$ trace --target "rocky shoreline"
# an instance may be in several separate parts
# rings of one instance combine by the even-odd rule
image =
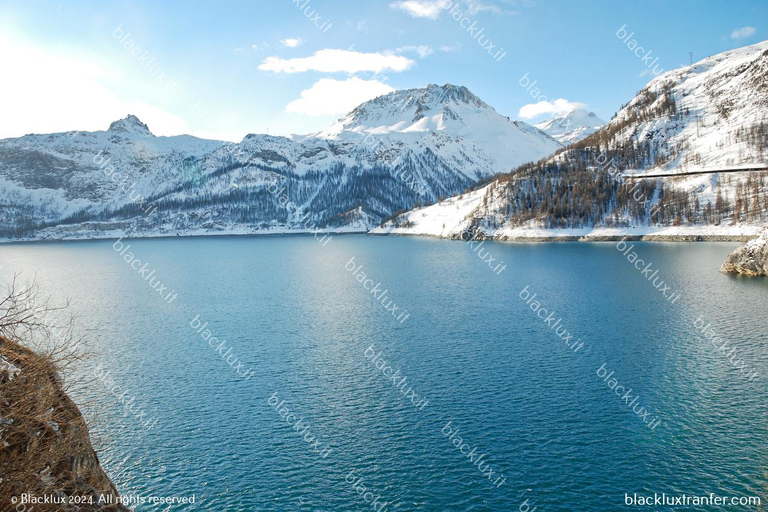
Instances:
[[[747,242],[755,237],[748,235],[709,235],[705,234],[667,235],[647,234],[649,235],[605,235],[583,236],[566,235],[554,236],[517,236],[513,237],[476,235],[473,239],[504,242],[533,243],[566,242],[607,242],[630,241],[672,242]],[[453,235],[449,237],[443,237],[432,235],[427,235],[392,233],[388,236],[424,236],[434,238],[445,238],[455,240],[468,240],[472,237],[465,235]]]
[[[728,258],[721,268],[721,272],[728,274],[736,274],[750,276],[768,276],[768,229],[766,229],[756,238],[752,239],[729,255]]]

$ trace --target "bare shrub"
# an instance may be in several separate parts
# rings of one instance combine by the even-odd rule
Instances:
[[[0,301],[0,510],[12,510],[11,498],[26,493],[41,497],[47,495],[66,500],[73,496],[90,496],[93,506],[64,504],[34,505],[34,510],[86,510],[109,509],[97,504],[100,495],[117,496],[116,489],[99,465],[98,459],[91,445],[87,427],[79,409],[64,391],[64,376],[88,354],[83,337],[76,336],[74,317],[65,315],[70,304],[52,305],[48,298],[41,299],[39,287],[34,283],[21,285],[17,274]],[[112,510],[127,510],[113,505]]]

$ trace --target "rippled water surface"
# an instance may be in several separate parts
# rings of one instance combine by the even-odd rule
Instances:
[[[498,275],[463,242],[413,238],[337,236],[324,247],[311,236],[134,240],[128,250],[178,297],[169,304],[113,249],[113,241],[0,245],[0,274],[5,282],[15,272],[36,277],[44,292],[56,298],[70,297],[82,327],[98,327],[92,338],[96,356],[80,367],[72,394],[83,406],[101,462],[124,496],[195,496],[196,506],[167,506],[162,510],[372,510],[364,500],[378,494],[389,510],[518,510],[525,501],[540,511],[624,510],[624,493],[710,494],[768,497],[768,280],[735,278],[718,273],[719,266],[736,244],[634,244],[634,250],[681,297],[672,304],[612,244],[485,244],[482,248],[507,267]],[[649,415],[662,421],[652,430],[597,373],[602,364]],[[197,316],[229,353],[254,373],[247,381],[189,324]],[[574,353],[531,308],[535,299],[584,347]],[[700,316],[721,339],[746,366],[740,371],[695,326]],[[113,379],[143,418],[129,412],[94,373],[96,368]],[[364,288],[379,282],[393,304],[402,323]],[[396,385],[366,356],[375,353],[399,374]],[[282,417],[289,413],[310,427],[301,435]],[[361,265],[371,282],[359,283],[347,268]],[[476,448],[485,474],[460,451]],[[528,304],[519,297],[525,287],[537,296]],[[269,401],[274,394],[283,403],[274,408]],[[750,381],[746,370],[759,372]]]

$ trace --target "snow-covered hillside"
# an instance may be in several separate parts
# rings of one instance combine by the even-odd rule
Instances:
[[[238,144],[204,140],[189,136],[157,137],[134,115],[112,123],[108,131],[32,135],[0,141],[0,200],[7,205],[0,220],[0,235],[9,238],[86,238],[124,233],[132,237],[182,233],[306,231],[317,229],[367,231],[395,212],[461,192],[481,179],[508,171],[515,166],[545,157],[560,147],[558,142],[532,126],[504,118],[465,88],[449,85],[394,92],[364,103],[321,133],[304,136],[282,137],[250,134]]]
[[[594,237],[633,235],[688,236],[697,234],[740,238],[756,234],[768,221],[768,41],[729,51],[656,77],[638,95],[622,108],[605,127],[543,161],[522,166],[494,181],[491,185],[463,197],[473,197],[474,211],[463,210],[448,221],[443,213],[453,199],[429,208],[408,212],[376,231],[456,237],[466,230],[481,230],[486,236],[504,239],[559,236]],[[655,179],[636,179],[648,174],[663,176]],[[684,173],[701,173],[675,177]]]
[[[768,40],[754,45],[736,49],[713,56],[689,66],[667,72],[655,78],[631,101],[614,116],[605,134],[616,141],[610,147],[617,147],[629,143],[647,150],[647,158],[633,167],[649,172],[683,172],[703,168],[713,168],[750,163],[763,163],[768,161],[764,127],[768,119]]]
[[[489,188],[492,184],[478,189],[449,198],[433,205],[415,209],[400,217],[395,221],[371,230],[371,234],[393,234],[431,236],[450,238],[457,237],[470,228],[474,220],[474,214],[480,208]]]
[[[595,132],[606,124],[606,123],[595,114],[582,109],[577,109],[570,112],[533,125],[554,138],[564,145],[568,145],[585,138]]]

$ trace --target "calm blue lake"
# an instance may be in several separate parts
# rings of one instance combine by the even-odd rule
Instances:
[[[485,242],[479,254],[460,241],[354,235],[336,236],[324,246],[311,236],[186,238],[126,241],[116,252],[113,241],[0,245],[0,277],[7,282],[14,272],[33,278],[54,301],[70,298],[81,327],[91,329],[93,357],[78,368],[70,392],[82,407],[103,466],[124,496],[195,497],[195,505],[139,505],[136,510],[285,511],[462,511],[611,511],[627,509],[624,494],[758,496],[768,503],[768,279],[743,279],[719,274],[719,267],[736,244],[633,243],[632,251],[670,287],[665,296],[613,243],[506,244]],[[722,507],[689,506],[678,510],[726,510]],[[713,336],[726,343],[726,354],[712,343]],[[727,510],[764,510],[745,506]]]

